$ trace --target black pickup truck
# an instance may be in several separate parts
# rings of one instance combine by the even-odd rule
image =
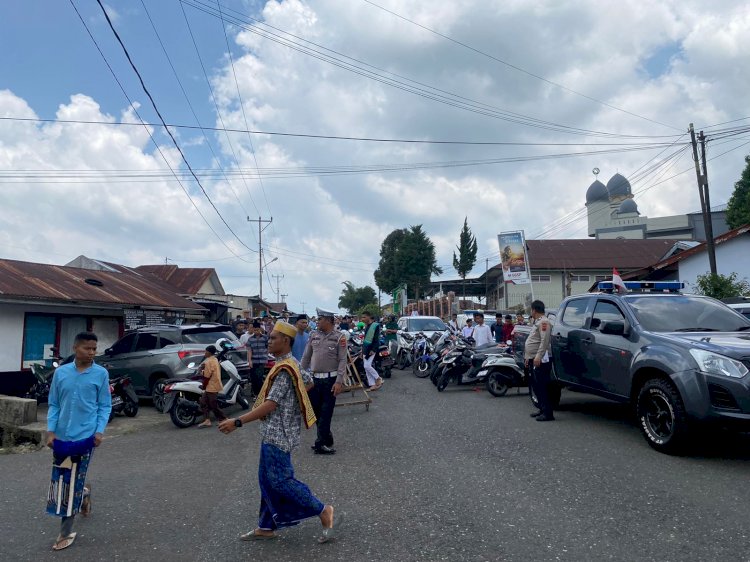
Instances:
[[[552,330],[552,358],[556,385],[633,404],[639,426],[648,443],[657,450],[667,453],[681,452],[691,444],[691,437],[697,427],[714,423],[750,429],[750,321],[720,302],[703,296],[664,292],[616,294],[601,292],[568,297],[560,306]],[[521,346],[529,330],[519,327],[514,342],[517,348]]]

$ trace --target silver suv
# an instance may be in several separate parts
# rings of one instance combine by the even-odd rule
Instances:
[[[111,378],[126,374],[131,378],[137,394],[152,397],[158,410],[162,397],[163,384],[167,379],[185,377],[194,374],[195,368],[188,368],[189,363],[201,363],[207,345],[214,344],[219,338],[228,338],[237,348],[228,355],[243,378],[248,378],[251,368],[247,359],[247,352],[229,326],[216,323],[200,323],[193,325],[159,325],[141,328],[127,333],[96,359],[97,363],[107,368]]]

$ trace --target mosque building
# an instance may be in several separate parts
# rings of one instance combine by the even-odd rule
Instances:
[[[597,179],[590,185],[586,193],[586,204],[588,224],[588,236],[598,239],[663,239],[706,240],[702,215],[700,211],[680,215],[652,218],[642,215],[634,198],[630,183],[623,175],[616,173],[605,185]],[[719,207],[714,207],[711,212],[714,237],[725,234],[729,229],[726,223],[726,205]]]

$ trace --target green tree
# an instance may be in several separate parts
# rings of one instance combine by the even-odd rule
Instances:
[[[464,224],[459,237],[459,245],[457,246],[458,256],[453,252],[453,266],[463,281],[463,295],[465,300],[466,296],[465,289],[465,281],[466,277],[471,271],[475,265],[478,247],[476,239],[468,226],[467,217],[465,217]]]
[[[733,229],[750,223],[750,155],[745,157],[746,165],[739,180],[735,184],[733,193],[729,200],[726,213],[726,217],[729,227]]]
[[[377,308],[377,296],[375,290],[370,286],[356,287],[349,281],[344,281],[344,288],[338,302],[339,307],[345,309],[351,314],[357,314],[365,307],[374,304]]]
[[[420,290],[430,282],[431,275],[438,275],[443,273],[442,269],[437,265],[435,247],[419,224],[405,229],[398,229],[391,232],[384,240],[381,246],[379,266],[374,273],[375,280],[379,288],[386,293],[390,293],[398,287],[406,284],[409,298],[419,298]]]
[[[745,280],[737,280],[738,274],[734,272],[728,275],[720,274],[712,274],[708,272],[704,275],[697,276],[696,287],[698,293],[718,299],[723,299],[733,297],[750,295],[750,283]]]
[[[375,319],[379,319],[382,313],[380,307],[375,302],[370,304],[366,305],[360,310],[358,312],[360,315],[366,312],[372,314]]]

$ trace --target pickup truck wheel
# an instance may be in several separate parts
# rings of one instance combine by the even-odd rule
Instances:
[[[650,446],[660,452],[671,454],[679,453],[684,449],[689,432],[689,426],[683,403],[678,391],[670,382],[659,378],[649,380],[643,385],[638,395],[636,411],[641,430]]]
[[[489,374],[486,384],[487,389],[493,396],[498,397],[504,396],[510,388],[510,385],[508,377],[499,371],[495,371]]]
[[[562,387],[555,383],[550,383],[548,391],[549,397],[553,410],[559,408],[561,397]],[[529,396],[533,406],[539,410],[539,402],[533,386],[529,380]]]

